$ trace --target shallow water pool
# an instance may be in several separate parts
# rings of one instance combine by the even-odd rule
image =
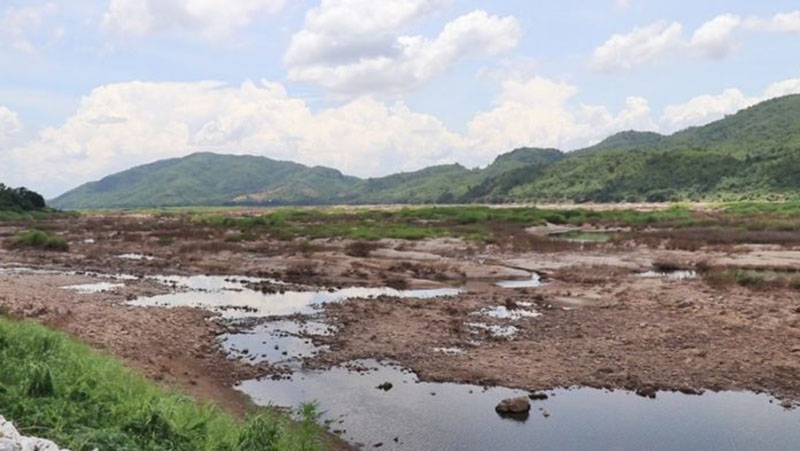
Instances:
[[[526,391],[446,383],[420,383],[414,374],[392,366],[381,365],[374,361],[357,362],[373,370],[366,373],[353,372],[342,368],[297,373],[289,380],[253,380],[242,383],[238,389],[251,396],[257,403],[293,406],[316,400],[332,430],[338,430],[346,440],[371,448],[380,443],[380,449],[416,450],[597,450],[632,451],[647,450],[670,451],[701,450],[800,450],[800,411],[783,410],[766,395],[734,392],[709,393],[699,396],[660,391],[655,400],[620,391],[614,392],[588,388],[548,391],[550,398],[544,401],[532,401],[531,413],[525,421],[502,418],[493,409],[504,398],[528,395]],[[385,391],[375,388],[385,382],[391,382],[392,389]]]

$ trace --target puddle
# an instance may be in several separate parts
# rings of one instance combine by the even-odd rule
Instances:
[[[465,325],[474,329],[478,329],[488,331],[492,336],[500,338],[512,338],[519,330],[518,328],[512,325],[506,326],[502,326],[490,324],[470,322],[471,323],[465,323]]]
[[[510,280],[497,282],[496,285],[505,288],[521,288],[538,287],[542,285],[541,278],[538,273],[532,273],[531,279],[515,280]]]
[[[129,260],[140,260],[151,261],[155,259],[155,257],[150,256],[142,254],[134,253],[129,253],[125,254],[122,254],[117,256],[117,258]]]
[[[174,287],[198,291],[223,291],[227,290],[236,291],[240,291],[246,289],[245,284],[253,282],[261,282],[268,281],[276,284],[281,282],[269,279],[257,278],[242,276],[220,276],[199,275],[195,276],[153,276],[152,279]]]
[[[473,315],[480,315],[498,319],[504,319],[517,320],[523,318],[534,318],[542,315],[540,313],[534,310],[516,309],[509,309],[504,306],[496,306],[494,307],[486,308],[478,312],[473,313]]]
[[[528,418],[522,421],[500,418],[493,409],[501,399],[528,395],[525,391],[447,383],[419,383],[415,375],[399,368],[370,361],[358,361],[372,371],[357,373],[341,368],[297,373],[289,380],[253,380],[244,382],[237,387],[261,405],[297,406],[304,402],[317,401],[332,431],[339,431],[346,440],[371,448],[381,443],[380,449],[401,450],[515,450],[519,449],[568,450],[640,450],[681,451],[689,449],[716,450],[781,450],[798,449],[800,441],[800,410],[788,411],[770,403],[769,396],[735,392],[707,393],[701,397],[661,391],[654,401],[628,392],[612,392],[587,388],[549,391],[549,400],[531,402],[532,409]],[[389,381],[393,387],[386,392],[375,387]]]
[[[100,293],[105,292],[124,287],[124,284],[116,283],[101,282],[99,283],[93,283],[74,285],[58,287],[63,289],[76,291],[83,294],[87,294]]]
[[[309,321],[302,323],[292,320],[278,320],[257,326],[249,332],[223,335],[219,340],[226,351],[242,359],[246,362],[255,363],[268,362],[272,364],[283,364],[291,362],[299,362],[303,359],[328,350],[328,346],[315,346],[308,335],[330,335],[332,331],[329,326],[321,322]]]
[[[694,279],[698,277],[697,271],[684,270],[668,271],[661,271],[649,270],[651,271],[643,272],[638,274],[639,277],[652,278],[664,278],[677,280],[681,280]]]
[[[417,290],[400,290],[389,288],[371,288],[355,287],[329,291],[287,291],[283,293],[263,293],[245,288],[246,281],[259,280],[240,277],[229,278],[214,276],[197,276],[195,277],[163,277],[156,279],[172,285],[187,288],[191,291],[139,298],[131,302],[132,305],[178,307],[183,306],[200,307],[220,313],[224,318],[231,319],[278,316],[286,316],[294,314],[309,314],[314,312],[316,307],[323,304],[357,298],[372,298],[383,296],[406,298],[420,298],[425,299],[459,294],[461,290],[452,288]]]

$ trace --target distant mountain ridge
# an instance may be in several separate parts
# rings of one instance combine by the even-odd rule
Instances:
[[[69,209],[94,208],[129,208],[161,206],[416,203],[523,202],[566,201],[582,202],[659,201],[714,199],[775,199],[800,197],[800,95],[792,95],[763,102],[702,127],[694,127],[666,136],[651,132],[628,131],[615,134],[593,146],[567,153],[554,149],[523,148],[498,156],[493,163],[483,169],[469,169],[457,164],[430,167],[417,171],[365,179],[345,175],[336,169],[308,166],[256,156],[200,153],[139,166],[78,187],[51,201],[53,207]]]

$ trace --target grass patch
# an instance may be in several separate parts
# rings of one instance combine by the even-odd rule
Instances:
[[[298,414],[298,424],[270,412],[262,413],[243,423],[212,406],[200,404],[190,398],[161,389],[122,366],[115,358],[98,353],[62,334],[28,322],[20,322],[0,317],[0,414],[13,421],[24,434],[47,438],[75,451],[98,449],[105,450],[231,450],[253,451],[260,450],[313,451],[321,449],[316,422],[317,416],[314,406],[305,406]]]
[[[191,216],[191,222],[201,225],[237,229],[244,231],[260,230],[274,238],[287,239],[302,237],[311,239],[322,238],[344,238],[358,240],[377,240],[382,238],[416,240],[440,237],[457,237],[489,243],[497,242],[500,238],[493,231],[500,225],[512,225],[519,228],[549,223],[578,225],[593,224],[647,225],[667,221],[684,221],[691,217],[692,212],[684,206],[675,206],[662,211],[642,212],[631,210],[595,211],[583,209],[557,210],[541,209],[533,207],[517,208],[494,208],[486,206],[462,206],[458,207],[433,207],[403,208],[394,210],[380,209],[350,209],[346,210],[333,208],[298,209],[289,208],[279,209],[257,216],[239,216],[202,213]]]
[[[800,290],[800,274],[792,272],[780,271],[760,271],[736,268],[722,268],[718,269],[711,269],[701,272],[703,278],[710,285],[720,288],[734,286],[736,285],[753,289],[765,289],[770,288],[781,289],[786,288],[794,290]]]
[[[33,248],[51,251],[59,251],[63,252],[69,249],[68,242],[64,238],[53,233],[37,229],[30,229],[17,235],[10,240],[11,247],[18,248],[24,247]]]

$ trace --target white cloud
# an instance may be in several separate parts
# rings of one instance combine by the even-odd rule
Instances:
[[[4,42],[15,50],[33,54],[37,47],[36,41],[41,37],[43,25],[47,17],[52,15],[58,11],[57,5],[51,2],[34,5],[14,7],[10,6],[5,9],[0,17],[0,42]],[[63,36],[63,30],[57,29],[49,38],[56,40]]]
[[[15,112],[4,106],[0,105],[0,145],[8,143],[12,137],[21,131],[22,125],[16,112]]]
[[[666,107],[660,120],[662,132],[671,133],[692,126],[703,125],[719,119],[760,102],[785,95],[800,93],[800,78],[796,78],[774,83],[768,86],[761,95],[748,97],[738,89],[734,88],[727,89],[716,95],[703,95],[695,97],[683,104],[671,105]]]
[[[800,10],[784,13],[779,13],[768,19],[753,17],[745,21],[744,26],[749,29],[759,31],[775,32],[794,33],[800,33]]]
[[[639,65],[657,60],[680,50],[688,50],[702,57],[720,59],[727,57],[736,47],[736,32],[742,30],[769,32],[789,32],[800,33],[800,10],[786,13],[780,13],[768,19],[753,17],[743,20],[739,16],[732,14],[721,14],[706,22],[696,29],[690,39],[683,35],[683,26],[679,23],[658,22],[642,27],[638,27],[626,34],[614,34],[594,51],[590,61],[592,68],[604,72],[627,71]]]
[[[304,101],[289,97],[281,85],[267,82],[257,84],[248,82],[236,87],[214,82],[179,83],[153,83],[131,82],[99,87],[83,99],[76,113],[61,126],[44,129],[37,138],[11,151],[7,159],[19,180],[50,185],[50,193],[139,164],[198,151],[256,154],[314,165],[329,165],[357,175],[376,175],[391,170],[414,169],[448,160],[460,144],[458,135],[449,132],[439,120],[431,116],[412,112],[402,103],[387,105],[368,98],[360,98],[342,106],[313,113]]]
[[[233,1],[221,0],[111,0],[103,18],[102,25],[105,30],[128,35],[140,35],[178,30],[199,32],[208,38],[215,38],[227,35],[236,29],[247,26],[258,13],[277,13],[284,5],[287,0],[237,0]]]
[[[692,126],[704,124],[722,118],[726,115],[756,103],[756,99],[748,98],[738,89],[727,89],[719,95],[703,95],[695,97],[683,104],[666,106],[661,121],[664,130],[671,132]]]
[[[762,99],[763,100],[792,94],[796,94],[800,93],[800,78],[796,78],[792,79],[789,79],[779,82],[774,83],[765,89]]]
[[[629,34],[616,34],[612,36],[603,44],[594,51],[591,61],[592,66],[597,70],[604,71],[629,70],[636,66],[656,59],[671,53],[683,46],[683,26],[676,22],[669,24],[665,22],[657,22],[646,26],[634,28]]]
[[[372,176],[456,161],[471,166],[486,164],[499,154],[520,146],[558,147],[568,149],[585,146],[621,129],[652,129],[647,101],[631,97],[622,112],[613,114],[603,107],[568,104],[577,93],[577,87],[539,77],[504,82],[493,109],[476,115],[464,135],[450,131],[437,117],[412,111],[402,102],[387,104],[368,97],[359,97],[341,106],[313,112],[305,101],[289,96],[281,84],[266,82],[230,86],[214,81],[187,83],[120,83],[97,88],[82,100],[77,111],[60,126],[43,129],[38,137],[8,152],[5,160],[19,183],[35,184],[51,194],[135,165],[199,151],[261,155],[313,165],[331,166],[350,174]]]
[[[294,35],[284,59],[291,80],[316,84],[334,93],[349,95],[370,94],[393,95],[410,91],[447,70],[462,58],[498,55],[515,47],[521,36],[519,24],[514,17],[498,17],[479,10],[459,17],[445,25],[437,37],[429,38],[418,35],[400,35],[402,28],[416,20],[448,4],[450,0],[391,0],[376,2],[369,0],[323,0],[322,5],[307,12],[304,28]]]
[[[592,144],[616,132],[629,129],[650,130],[656,128],[650,117],[650,107],[645,99],[633,97],[627,99],[625,108],[615,115],[602,106],[581,105],[573,108],[568,103],[578,92],[577,87],[561,82],[557,82],[541,77],[534,77],[529,79],[506,81],[493,109],[479,114],[470,122],[467,137],[470,149],[474,152],[480,152],[483,161],[493,156],[521,146],[550,147],[571,150]]]
[[[724,14],[716,17],[700,26],[694,33],[688,45],[702,55],[711,58],[720,59],[726,57],[732,50],[734,46],[734,38],[733,33],[741,25],[741,20],[738,16],[730,14]]]

